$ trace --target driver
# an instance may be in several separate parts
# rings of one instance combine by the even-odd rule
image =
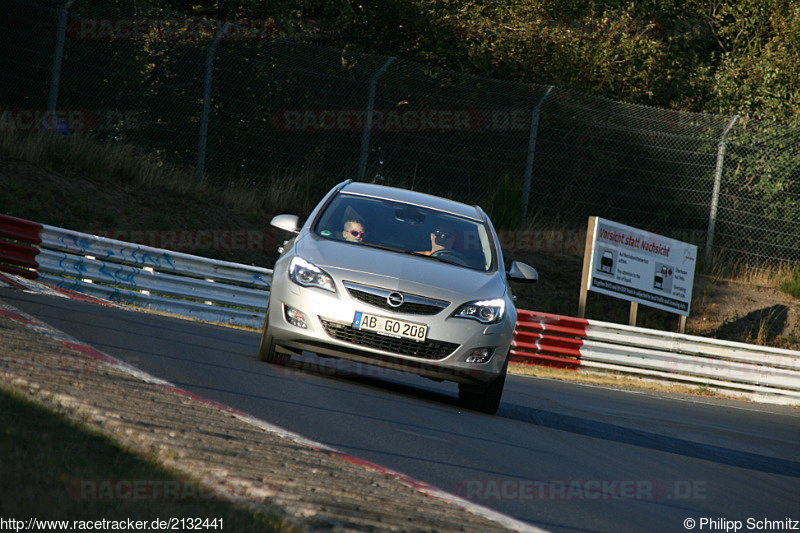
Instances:
[[[452,227],[446,224],[437,224],[430,233],[431,246],[431,250],[422,252],[423,255],[431,255],[439,251],[450,249],[452,248],[455,240],[455,233]]]

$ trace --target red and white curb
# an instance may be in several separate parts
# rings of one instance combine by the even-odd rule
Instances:
[[[351,464],[396,480],[429,497],[444,501],[495,522],[510,530],[522,532],[541,533],[546,531],[455,495],[427,483],[375,463],[349,455],[325,444],[304,437],[226,405],[182,389],[167,381],[149,374],[112,356],[105,354],[0,300],[0,314],[85,355],[92,359],[109,365],[145,382],[198,402],[214,407],[246,423],[272,434],[325,454],[335,456]],[[42,284],[28,280],[21,282],[19,277],[0,274],[0,286],[63,297],[72,297],[72,291],[56,291],[50,287],[34,287]],[[75,292],[76,299],[85,299],[85,296]],[[108,303],[93,299],[100,303]]]
[[[32,280],[19,275],[0,272],[0,288],[8,288],[36,294],[41,294],[89,302],[111,307],[122,308],[121,306],[109,301],[93,297],[73,290],[56,287],[42,282]]]

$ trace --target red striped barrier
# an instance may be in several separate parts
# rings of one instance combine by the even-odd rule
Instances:
[[[518,310],[516,329],[510,352],[511,360],[515,362],[528,363],[564,368],[577,369],[581,363],[581,348],[587,335],[586,329],[589,324],[589,320],[526,310]]]
[[[0,237],[21,241],[33,244],[37,244],[41,243],[40,232],[43,227],[41,224],[3,214],[0,214]]]
[[[41,243],[40,232],[43,226],[37,223],[0,214],[0,271],[15,274],[30,279],[36,279],[38,266],[36,258],[40,250],[36,245]]]

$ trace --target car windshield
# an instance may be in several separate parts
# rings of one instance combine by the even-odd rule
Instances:
[[[477,270],[488,271],[496,267],[494,248],[486,226],[483,222],[440,211],[395,201],[344,193],[339,193],[328,205],[318,218],[313,230],[315,234],[323,238],[337,240],[354,244],[378,247],[402,253],[407,253],[442,261]]]

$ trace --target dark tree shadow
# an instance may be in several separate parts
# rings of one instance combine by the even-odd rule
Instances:
[[[742,317],[721,326],[714,333],[714,337],[736,339],[745,342],[758,342],[762,344],[773,344],[775,340],[783,334],[788,318],[789,306],[776,304],[772,306],[753,311]]]

